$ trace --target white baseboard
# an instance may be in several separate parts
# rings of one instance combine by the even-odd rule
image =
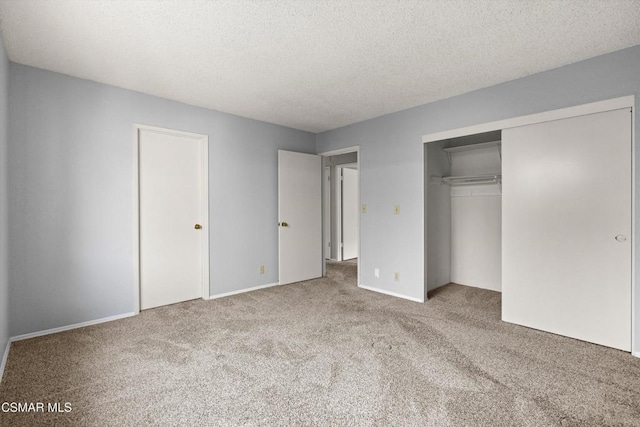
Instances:
[[[9,339],[6,345],[6,347],[0,363],[0,382],[2,381],[3,377],[4,371],[8,357],[9,352],[11,344],[11,340]]]
[[[134,316],[138,314],[137,312],[129,312],[131,313],[126,313],[103,318],[69,325],[45,330],[31,333],[24,334],[13,337],[10,338],[10,342],[13,342],[37,337],[56,333],[79,328],[98,324],[112,321]]]
[[[425,301],[422,299],[416,298],[393,292],[376,288],[371,287],[360,284],[358,287],[367,290],[392,296],[412,301],[422,303]]]
[[[253,287],[230,292],[212,295],[208,298],[211,299],[215,299],[230,296],[239,294],[253,291],[267,288],[277,286],[279,285],[279,281],[274,283],[266,284]]]
[[[634,352],[630,353],[632,354],[632,356],[640,358],[640,351],[636,351],[638,352]]]

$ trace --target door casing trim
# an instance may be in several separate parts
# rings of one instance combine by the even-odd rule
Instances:
[[[319,156],[325,157],[356,152],[357,154],[358,186],[358,196],[359,210],[360,214],[358,216],[358,249],[357,272],[357,286],[362,288],[361,277],[361,217],[362,213],[361,210],[362,204],[361,181],[361,157],[360,146],[358,145],[318,153]],[[322,262],[322,272],[323,276],[326,275],[326,261],[324,257],[324,252],[323,250]],[[326,183],[322,179],[322,191],[324,191],[324,186]],[[324,240],[324,230],[323,233],[323,249],[326,244]],[[324,217],[323,219],[323,228],[324,226]],[[324,214],[324,208],[323,210],[323,216]]]

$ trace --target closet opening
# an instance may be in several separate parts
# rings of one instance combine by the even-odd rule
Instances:
[[[634,294],[637,290],[634,267],[634,178],[633,96],[598,102],[473,126],[424,136],[425,266],[425,298],[463,292],[469,302],[475,294],[500,301],[501,320],[509,323],[626,351],[636,348],[634,324]],[[607,178],[594,174],[607,164]],[[500,292],[494,295],[471,287]]]
[[[502,201],[501,130],[426,143],[424,147],[425,165],[425,195],[427,219],[425,226],[426,248],[425,276],[427,284],[424,292],[429,292],[450,283],[501,292],[502,224]]]

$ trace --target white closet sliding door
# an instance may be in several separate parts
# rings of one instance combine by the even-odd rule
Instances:
[[[632,265],[631,200],[631,109],[623,109],[508,129],[502,132],[503,184],[502,209],[502,319],[506,321],[628,351],[631,345],[631,271]]]

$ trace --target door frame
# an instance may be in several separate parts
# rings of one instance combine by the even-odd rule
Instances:
[[[631,108],[631,174],[632,178],[631,187],[631,215],[632,220],[631,227],[631,297],[631,354],[640,358],[640,345],[635,338],[637,332],[636,323],[637,319],[636,306],[636,300],[640,287],[636,270],[637,254],[636,245],[640,239],[636,239],[637,228],[636,223],[636,199],[637,191],[636,182],[637,178],[636,171],[636,123],[634,111],[635,105],[635,95],[631,95],[610,99],[528,115],[521,116],[428,134],[422,136],[422,145],[442,140],[493,131],[539,123],[626,108]],[[426,260],[426,225],[427,217],[423,204],[423,221],[425,233],[423,246]],[[423,158],[423,187],[429,178],[425,174],[428,168]],[[426,296],[427,284],[425,275],[423,287]]]
[[[357,286],[362,288],[361,279],[361,239],[362,235],[361,230],[362,200],[361,193],[361,160],[360,145],[318,153],[319,156],[325,157],[356,152],[357,154],[357,161],[356,161],[358,173],[358,197],[359,213],[357,222],[358,232],[357,236],[358,244],[357,279]],[[322,264],[322,273],[324,277],[326,274],[326,261],[324,257],[324,253],[323,251]],[[322,234],[323,238],[323,249],[327,243],[324,240],[324,229]],[[323,179],[323,185],[322,190],[324,194],[324,185],[326,184]],[[324,207],[323,209],[323,217],[324,215]],[[324,225],[324,217],[323,219],[323,227]]]
[[[201,186],[202,190],[201,199],[201,216],[202,226],[206,233],[206,238],[203,239],[201,251],[202,257],[202,298],[206,300],[210,299],[209,241],[210,237],[209,226],[209,192],[208,188],[209,176],[208,135],[200,134],[141,124],[133,124],[133,228],[134,284],[133,288],[135,313],[139,315],[141,302],[140,275],[140,226],[139,222],[140,212],[139,173],[139,131],[149,131],[199,140],[201,145],[202,167]]]

